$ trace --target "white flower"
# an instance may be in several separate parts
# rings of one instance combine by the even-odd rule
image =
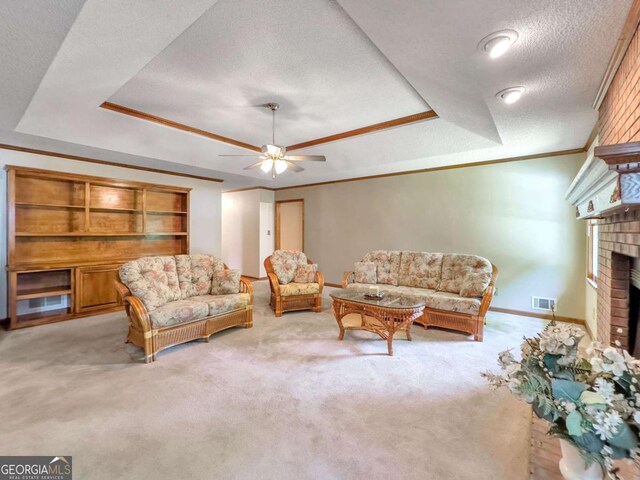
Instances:
[[[575,403],[569,401],[565,403],[564,407],[567,412],[573,412],[576,408],[576,407]]]
[[[504,367],[511,364],[516,361],[515,360],[515,359],[511,352],[511,348],[498,354],[498,362],[500,366]]]
[[[622,419],[617,411],[612,411],[610,412],[597,412],[594,418],[596,423],[594,425],[594,432],[599,436],[601,440],[606,440],[612,438],[617,432],[617,426],[623,423]]]
[[[593,372],[597,373],[601,373],[603,370],[603,363],[604,363],[602,359],[598,357],[593,357],[589,360],[592,367]]]
[[[635,411],[633,415],[633,419],[636,424],[640,425],[640,411]]]
[[[611,347],[607,347],[603,353],[603,357],[609,361],[602,364],[602,371],[609,372],[618,377],[623,375],[624,372],[627,371],[627,367],[624,356],[615,348]]]
[[[615,389],[614,384],[608,381],[603,378],[597,378],[595,381],[595,385],[594,390],[602,396],[607,404],[611,405],[615,397]]]
[[[584,335],[584,331],[570,324],[559,323],[555,325],[550,325],[540,334],[540,349],[544,352],[557,355],[566,355],[576,348],[580,340]]]

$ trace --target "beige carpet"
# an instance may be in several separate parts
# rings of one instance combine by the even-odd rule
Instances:
[[[366,332],[347,332],[344,342],[337,341],[338,329],[331,314],[328,296],[323,313],[289,313],[276,320],[267,304],[268,287],[265,282],[256,282],[254,329],[232,329],[213,336],[210,343],[195,342],[163,352],[152,365],[140,363],[141,350],[123,343],[128,325],[123,312],[0,334],[0,455],[73,455],[75,479],[528,479],[529,414],[527,407],[503,392],[490,391],[478,372],[496,366],[496,353],[509,346],[518,346],[523,334],[533,334],[543,327],[540,320],[490,313],[483,343],[473,342],[462,334],[414,327],[413,343],[400,336],[394,343],[394,357],[386,356],[386,342]]]

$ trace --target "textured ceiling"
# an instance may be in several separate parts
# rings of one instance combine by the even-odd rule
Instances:
[[[67,0],[58,8],[46,8],[31,16],[14,1],[2,6],[2,25],[20,25],[20,29],[1,34],[0,64],[12,74],[0,80],[0,97],[3,109],[0,138],[24,143],[44,143],[100,153],[108,150],[123,162],[170,163],[177,169],[208,170],[213,177],[225,178],[225,189],[252,185],[281,186],[578,148],[584,145],[598,116],[591,106],[632,0],[393,0],[319,0],[289,1],[165,0],[87,0],[83,3]],[[282,103],[277,133],[286,144],[423,111],[430,105],[441,118],[305,149],[305,153],[326,154],[327,164],[305,164],[306,171],[299,174],[287,172],[273,181],[259,171],[243,171],[250,160],[220,158],[220,154],[246,153],[239,148],[99,108],[107,100],[259,145],[270,136],[269,114],[254,105],[273,100]],[[521,38],[505,56],[493,61],[475,50],[479,39],[501,28],[514,28]],[[508,107],[495,99],[495,92],[515,84],[528,88],[521,101]],[[26,61],[12,52],[26,48]],[[39,25],[48,19],[50,31]]]
[[[261,145],[271,141],[271,112],[261,106],[268,102],[280,102],[281,108],[277,114],[276,142],[289,145],[429,110],[425,102],[334,1],[303,0],[268,2],[263,0],[220,0],[186,31],[123,86],[108,101],[252,144]]]

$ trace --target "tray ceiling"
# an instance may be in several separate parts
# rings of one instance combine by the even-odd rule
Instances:
[[[112,96],[110,102],[258,146],[271,141],[271,112],[262,106],[268,102],[279,102],[282,108],[277,112],[276,141],[286,146],[430,110],[425,101],[336,3],[331,1],[306,0],[271,2],[260,0],[220,0]]]
[[[26,6],[3,10],[3,21],[22,27],[3,31],[0,61],[12,79],[0,82],[5,122],[0,125],[1,141],[36,148],[48,145],[87,156],[91,150],[128,163],[172,164],[176,170],[210,171],[212,177],[225,179],[224,188],[262,185],[275,187],[580,148],[584,145],[598,117],[592,105],[632,0],[475,0],[471,1],[355,0],[184,0],[112,1],[88,0],[69,4],[72,8],[48,8],[39,16],[30,16]],[[258,171],[243,171],[248,162],[217,155],[245,153],[245,149],[99,107],[107,101],[259,146],[271,138],[270,113],[258,105],[275,100],[283,105],[277,116],[276,140],[289,145],[433,109],[439,118],[306,148],[301,153],[327,155],[326,165],[305,165],[306,172],[282,174],[275,182]],[[490,32],[510,27],[521,33],[518,41],[505,56],[493,61],[476,51],[477,42]],[[496,92],[515,84],[528,87],[520,103],[507,106],[494,97]],[[14,53],[28,44],[33,63]],[[42,15],[50,18],[51,31],[41,29]]]

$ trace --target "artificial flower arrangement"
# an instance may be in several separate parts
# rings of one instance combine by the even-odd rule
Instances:
[[[615,459],[628,458],[640,464],[639,432],[640,426],[640,363],[620,347],[620,343],[607,347],[593,341],[583,354],[578,352],[578,345],[585,332],[571,324],[551,322],[536,338],[525,338],[521,346],[521,361],[516,360],[510,349],[500,353],[498,361],[502,371],[498,375],[488,372],[481,374],[495,387],[507,387],[512,394],[532,405],[535,415],[552,423],[549,434],[566,440],[578,450],[587,466],[597,461],[613,480],[620,478],[613,463]]]

